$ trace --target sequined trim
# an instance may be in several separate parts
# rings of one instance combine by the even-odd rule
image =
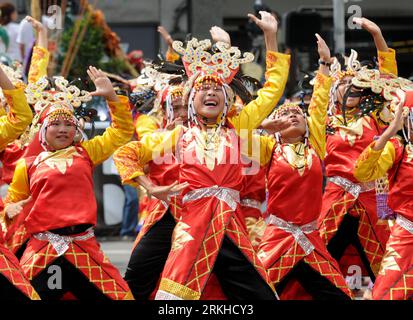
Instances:
[[[176,282],[165,278],[161,280],[157,294],[156,292],[155,300],[199,300],[201,296],[199,292],[193,290],[181,284]]]
[[[345,178],[338,176],[334,176],[332,177],[328,177],[328,181],[333,183],[341,187],[347,192],[351,194],[354,198],[358,197],[360,193],[369,191],[375,189],[375,181],[373,181],[365,183],[356,184]]]
[[[396,223],[404,229],[412,234],[413,234],[413,222],[409,220],[401,215],[397,215],[396,222]]]
[[[71,242],[76,241],[84,241],[94,237],[94,232],[92,228],[89,228],[85,234],[77,236],[62,236],[48,231],[34,234],[33,236],[38,240],[50,242],[55,250],[59,256],[63,255],[68,249]]]
[[[215,197],[224,202],[233,210],[236,210],[237,205],[240,201],[239,191],[232,189],[223,187],[215,186],[210,187],[197,189],[189,192],[184,196],[182,201],[183,203],[209,197]]]
[[[265,222],[268,224],[275,225],[280,229],[289,233],[291,233],[296,241],[301,247],[307,255],[311,253],[315,248],[313,245],[305,235],[312,232],[317,230],[317,222],[316,220],[302,226],[298,226],[288,222],[274,215],[269,215]]]
[[[155,300],[183,300],[183,299],[179,297],[164,291],[160,290],[158,290],[155,297]]]
[[[263,203],[259,201],[254,199],[242,199],[241,201],[241,205],[253,208],[260,210],[261,210],[262,204]]]

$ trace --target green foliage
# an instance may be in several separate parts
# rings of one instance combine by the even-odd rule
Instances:
[[[92,18],[87,21],[87,15],[82,19],[80,31],[87,22],[87,28],[79,49],[74,58],[67,78],[70,80],[76,78],[86,79],[88,76],[86,71],[89,66],[92,65],[105,71],[116,74],[121,74],[127,70],[125,62],[121,59],[114,57],[108,57],[105,53],[105,42],[103,30],[93,24]],[[57,70],[60,72],[73,35],[75,24],[72,20],[71,26],[68,27],[63,33],[60,45],[60,51],[61,53],[58,59],[59,66]],[[80,34],[79,30],[78,37]]]

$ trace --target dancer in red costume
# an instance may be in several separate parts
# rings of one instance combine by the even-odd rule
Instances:
[[[43,149],[40,144],[37,133],[28,126],[23,134],[15,141],[7,146],[5,150],[0,155],[3,166],[1,179],[7,184],[11,183],[16,165],[20,158],[38,155]],[[38,21],[28,15],[25,19],[30,22],[37,33],[36,45],[34,47],[29,70],[28,81],[28,85],[35,83],[41,78],[47,76],[47,69],[50,55],[47,49],[48,43],[47,32],[47,28]],[[9,225],[5,231],[5,238],[6,244],[11,251],[19,258],[23,252],[29,236],[26,231],[24,224]],[[36,122],[36,118],[32,121]]]
[[[20,136],[31,122],[32,118],[32,113],[26,99],[22,88],[14,86],[5,73],[6,67],[0,65],[0,86],[9,110],[6,115],[0,116],[0,149],[4,150],[8,144],[12,142]],[[38,295],[31,285],[28,279],[21,268],[17,259],[5,245],[3,237],[3,232],[0,232],[0,299],[22,301],[32,299],[39,299]]]
[[[354,163],[360,154],[368,145],[374,137],[380,135],[388,120],[380,102],[373,107],[371,112],[363,112],[361,105],[370,103],[374,98],[374,93],[352,84],[352,80],[357,74],[361,67],[358,61],[356,52],[353,50],[346,64],[347,70],[336,61],[331,68],[334,81],[331,95],[330,110],[331,114],[328,119],[326,153],[324,161],[327,179],[319,222],[320,233],[330,253],[337,261],[341,259],[347,247],[353,245],[357,250],[362,262],[373,282],[380,266],[389,232],[387,221],[379,219],[376,207],[376,187],[374,182],[358,184],[353,175],[352,168]],[[372,35],[378,51],[379,71],[384,74],[397,74],[397,69],[394,50],[388,47],[378,26],[365,18],[354,18],[354,20]]]
[[[287,123],[287,128],[280,130],[273,136],[260,136],[261,146],[261,163],[269,166],[267,175],[268,179],[268,209],[267,226],[260,245],[258,254],[267,269],[272,282],[280,295],[291,284],[290,280],[296,279],[313,298],[322,300],[335,299],[343,300],[350,299],[351,294],[341,273],[337,263],[330,255],[317,230],[317,219],[320,213],[322,198],[322,184],[323,178],[321,161],[325,156],[325,127],[331,82],[329,77],[330,51],[322,38],[317,34],[320,67],[315,79],[314,90],[308,110],[308,118],[297,104],[286,103],[277,109],[274,117],[280,124]]]
[[[206,51],[211,46],[209,41],[190,40],[186,49],[182,47],[182,43],[174,42],[174,50],[183,55],[183,60],[190,78],[188,82],[188,105],[189,119],[192,125],[190,128],[178,127],[170,132],[147,135],[138,143],[131,143],[119,149],[114,156],[118,166],[127,166],[131,169],[123,177],[123,182],[131,182],[135,179],[144,184],[140,178],[143,174],[143,166],[154,158],[156,154],[167,157],[169,152],[177,150],[180,161],[179,180],[181,186],[185,186],[183,193],[181,219],[174,229],[172,249],[168,257],[156,298],[161,299],[200,299],[212,271],[216,274],[226,296],[231,299],[240,299],[253,296],[257,299],[275,299],[273,288],[269,285],[266,272],[254,250],[238,214],[239,196],[243,181],[242,170],[240,163],[239,144],[241,129],[251,130],[258,127],[275,106],[283,91],[288,74],[289,56],[276,53],[276,21],[269,13],[261,12],[262,18],[258,25],[263,29],[267,45],[267,80],[257,99],[249,104],[237,116],[226,118],[234,98],[228,84],[237,71],[240,63],[251,61],[252,57],[246,54],[242,59],[236,49],[222,43],[217,43],[216,47],[218,51],[213,55]],[[216,73],[217,68],[222,71],[221,75]]]
[[[93,232],[97,217],[92,178],[93,167],[103,162],[120,146],[129,141],[133,132],[132,120],[126,97],[116,95],[109,80],[102,71],[89,67],[88,74],[96,86],[96,91],[91,94],[107,98],[112,117],[112,123],[102,136],[98,136],[88,141],[83,141],[78,121],[74,115],[73,104],[88,98],[89,94],[71,86],[62,78],[56,78],[54,87],[58,88],[61,92],[46,92],[42,91],[47,85],[46,79],[41,79],[37,84],[42,98],[34,108],[42,108],[41,127],[39,133],[40,144],[47,150],[34,157],[20,159],[18,163],[5,202],[6,221],[16,219],[22,212],[23,203],[29,202],[31,209],[24,212],[24,223],[30,238],[20,262],[25,273],[39,293],[40,297],[47,299],[60,299],[66,292],[70,292],[80,299],[133,299],[127,284],[100,249]],[[62,288],[53,289],[48,286],[49,273],[48,268],[51,264],[60,266],[63,279]]]
[[[413,91],[407,92],[405,103],[403,93],[399,91],[400,100],[395,113],[395,118],[379,139],[371,143],[360,156],[356,164],[354,174],[356,178],[363,182],[371,181],[389,172],[390,191],[388,197],[388,205],[396,215],[395,223],[391,228],[391,234],[386,246],[386,250],[372,293],[372,299],[377,300],[413,300],[413,260],[412,249],[413,239],[412,188],[411,179],[413,171],[412,160],[413,151],[412,147],[413,139]],[[409,88],[413,90],[413,82]]]

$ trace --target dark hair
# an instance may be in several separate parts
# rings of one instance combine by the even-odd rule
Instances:
[[[8,24],[12,21],[11,17],[12,15],[16,10],[15,6],[11,3],[4,3],[0,4],[0,25],[4,25],[3,26]]]

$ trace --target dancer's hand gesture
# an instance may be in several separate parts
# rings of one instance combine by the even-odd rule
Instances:
[[[95,85],[96,89],[95,91],[90,93],[93,96],[100,96],[106,98],[106,100],[111,101],[115,101],[115,102],[119,100],[115,92],[111,82],[109,78],[107,76],[103,71],[92,66],[91,65],[87,71],[87,72],[89,76]]]

